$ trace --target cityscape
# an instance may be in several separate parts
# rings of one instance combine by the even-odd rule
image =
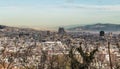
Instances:
[[[120,69],[120,0],[0,0],[0,69]]]
[[[91,32],[85,32],[79,31],[81,32],[74,32],[66,30],[62,27],[60,27],[59,26],[58,31],[51,31],[45,30],[47,31],[41,31],[28,28],[21,28],[5,26],[1,25],[0,28],[0,69],[112,69],[120,69],[120,34],[115,34],[111,32],[100,31],[95,33]]]

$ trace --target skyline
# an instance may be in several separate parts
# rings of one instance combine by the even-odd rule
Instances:
[[[47,26],[52,27],[59,26],[74,25],[79,24],[83,25],[85,24],[102,23],[113,23],[120,24],[120,0],[23,0],[25,1],[17,0],[0,0],[0,24],[4,25],[17,26]]]

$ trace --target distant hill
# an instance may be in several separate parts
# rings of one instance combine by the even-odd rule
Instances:
[[[97,24],[88,25],[82,26],[78,26],[73,28],[69,28],[68,30],[73,31],[82,31],[80,30],[84,31],[82,30],[93,31],[102,31],[100,30],[107,31],[120,31],[120,24],[110,24],[106,23],[108,24],[97,23]]]
[[[3,29],[7,27],[8,26],[0,25],[0,29]]]

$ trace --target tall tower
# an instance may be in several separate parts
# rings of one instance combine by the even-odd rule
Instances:
[[[58,32],[58,34],[65,34],[65,31],[63,27],[59,27]]]
[[[100,36],[104,36],[105,34],[105,32],[104,31],[100,31]]]
[[[105,32],[104,31],[100,31],[99,36],[100,36],[99,40],[100,38],[100,41],[104,41],[105,39]]]

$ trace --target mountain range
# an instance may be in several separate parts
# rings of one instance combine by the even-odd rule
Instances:
[[[109,23],[103,24],[103,23],[96,23],[96,24],[91,24],[91,25],[84,25],[84,26],[83,25],[81,26],[81,25],[69,25],[69,26],[65,27],[65,29],[67,29],[68,31],[120,31],[120,24],[109,24]],[[6,29],[6,28],[9,28],[9,29],[16,29],[16,28],[19,28],[20,29],[19,27],[9,27],[10,26],[0,25],[0,29]],[[24,29],[30,29],[30,28],[24,28]],[[31,29],[34,29],[34,28],[31,28]],[[39,28],[41,28],[40,26]],[[39,30],[38,28],[37,30]],[[22,29],[22,28],[21,28]]]
[[[85,31],[83,30],[88,31],[120,31],[120,24],[113,24],[105,23],[107,24],[98,23],[96,24],[88,25],[82,26],[78,26],[70,28],[67,29],[70,31]]]

